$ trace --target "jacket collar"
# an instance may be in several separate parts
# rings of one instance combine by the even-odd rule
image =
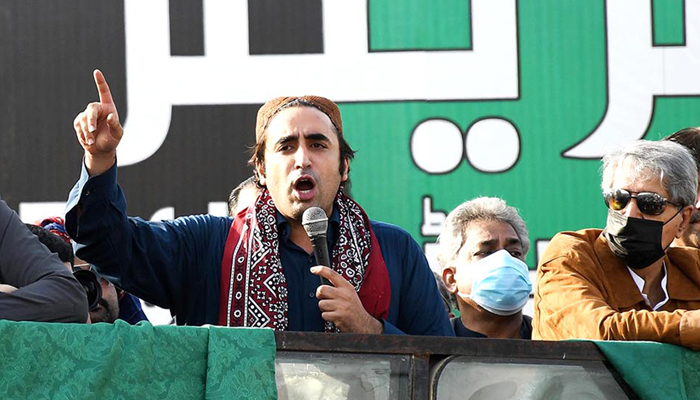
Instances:
[[[672,248],[668,250],[664,259],[666,263],[668,278],[667,288],[669,297],[669,304],[672,300],[691,301],[700,301],[700,250],[687,248]],[[607,242],[602,231],[594,243],[594,250],[599,261],[602,266],[609,281],[614,283],[616,289],[612,294],[620,308],[631,308],[638,304],[643,308],[648,308],[639,290],[629,272],[626,265],[609,250]]]

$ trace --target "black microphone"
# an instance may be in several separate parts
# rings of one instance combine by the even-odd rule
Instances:
[[[317,265],[332,267],[327,244],[327,238],[326,234],[328,226],[328,219],[324,210],[318,207],[312,207],[303,212],[302,218],[302,224],[313,246],[313,250]],[[332,285],[330,281],[324,277],[320,277],[322,285]]]

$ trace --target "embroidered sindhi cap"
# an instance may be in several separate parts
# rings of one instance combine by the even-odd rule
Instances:
[[[311,106],[326,114],[337,130],[339,135],[343,134],[341,117],[339,108],[334,102],[326,98],[318,96],[294,96],[290,97],[279,97],[266,102],[258,111],[256,123],[256,143],[258,143],[271,120],[277,113],[289,106],[299,105],[304,106]],[[296,103],[292,105],[289,103]]]

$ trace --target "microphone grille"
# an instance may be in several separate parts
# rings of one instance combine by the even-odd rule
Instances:
[[[302,216],[302,224],[305,230],[309,236],[325,235],[327,230],[328,224],[328,219],[326,214],[324,210],[318,207],[311,207],[305,211]]]

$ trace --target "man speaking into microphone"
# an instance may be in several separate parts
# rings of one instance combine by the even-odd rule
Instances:
[[[183,217],[170,221],[152,222],[126,217],[126,201],[117,183],[116,150],[123,133],[107,82],[98,70],[94,75],[100,98],[76,117],[74,127],[85,154],[81,178],[71,192],[67,207],[66,228],[78,245],[77,254],[122,288],[151,303],[171,309],[180,324],[218,324],[228,326],[269,327],[278,330],[368,333],[403,333],[421,335],[453,335],[430,269],[420,248],[407,232],[395,226],[371,220],[357,203],[344,194],[354,153],[345,139],[339,108],[331,100],[316,96],[280,97],[267,102],[257,111],[256,142],[251,159],[260,193],[255,203],[232,218],[204,215]],[[326,239],[330,266],[317,266],[311,241],[302,224],[304,211],[312,207],[319,207],[327,218]],[[321,278],[327,279],[331,285],[321,285]]]

